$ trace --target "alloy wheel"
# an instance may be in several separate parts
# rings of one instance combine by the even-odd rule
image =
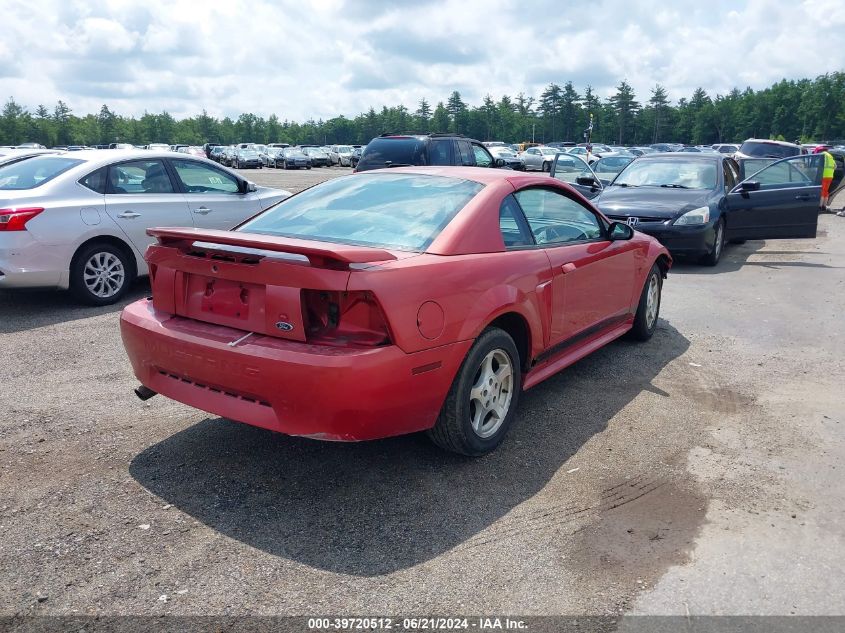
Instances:
[[[92,255],[85,264],[83,271],[83,279],[87,289],[93,295],[102,299],[110,298],[120,292],[126,280],[126,271],[123,263],[115,254],[108,252],[97,252]]]
[[[652,274],[650,278],[646,296],[646,325],[650,330],[656,321],[658,313],[660,296],[660,282],[657,274]]]
[[[495,434],[506,419],[511,403],[513,395],[513,377],[514,373],[511,359],[505,350],[498,348],[489,352],[484,358],[476,374],[474,382],[470,392],[470,406],[471,426],[476,435],[482,438],[487,438]]]

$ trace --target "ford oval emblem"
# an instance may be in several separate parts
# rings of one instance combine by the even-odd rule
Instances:
[[[294,329],[294,325],[290,323],[284,321],[280,321],[275,324],[276,328],[282,331],[288,332]]]

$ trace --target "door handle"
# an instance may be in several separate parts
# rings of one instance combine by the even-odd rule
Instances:
[[[797,200],[803,201],[807,201],[811,199],[810,195],[806,194],[799,194],[795,196],[796,201]]]
[[[566,263],[561,266],[561,272],[565,274],[573,271],[577,269],[575,263],[571,263]]]
[[[118,218],[127,219],[132,219],[140,217],[141,215],[140,213],[129,211],[127,210],[117,215]]]
[[[212,211],[213,210],[204,206],[194,209],[194,213],[205,215]]]

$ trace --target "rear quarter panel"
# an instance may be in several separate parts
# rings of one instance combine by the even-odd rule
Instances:
[[[384,267],[373,267],[350,275],[349,290],[372,290],[386,314],[395,343],[408,353],[475,338],[496,317],[508,312],[517,313],[524,318],[529,328],[532,348],[539,350],[545,343],[548,333],[549,302],[542,289],[551,277],[549,262],[545,252],[540,250],[504,252],[449,256],[421,255],[396,262]],[[442,329],[436,336],[424,336],[419,327],[420,308],[427,302],[434,302],[442,311]]]

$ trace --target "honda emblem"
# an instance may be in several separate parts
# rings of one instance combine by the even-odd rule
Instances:
[[[639,221],[639,217],[628,217],[627,219],[627,223],[630,227],[634,227],[638,225]]]

